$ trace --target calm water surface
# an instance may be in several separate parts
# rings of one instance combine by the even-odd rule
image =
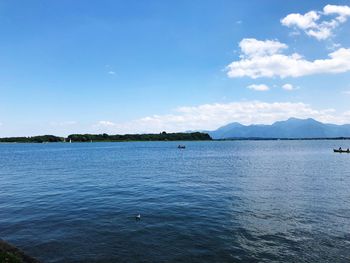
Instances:
[[[239,142],[186,142],[186,150],[176,149],[177,142],[54,144],[0,144],[0,237],[18,246],[31,255],[45,262],[350,262],[350,154],[336,154],[331,151],[333,147],[350,147],[350,141],[243,141]],[[139,212],[142,218],[139,222],[134,219]]]

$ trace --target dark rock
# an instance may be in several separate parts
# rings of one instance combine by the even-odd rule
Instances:
[[[13,263],[40,263],[39,261],[27,255],[22,251],[14,246],[0,239],[0,262]]]

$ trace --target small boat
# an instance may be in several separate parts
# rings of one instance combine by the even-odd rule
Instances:
[[[187,147],[184,145],[178,145],[178,148],[181,149],[185,149]]]
[[[339,149],[334,149],[332,150],[336,153],[350,153],[350,149],[345,150]]]

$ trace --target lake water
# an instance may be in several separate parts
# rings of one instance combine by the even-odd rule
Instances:
[[[336,154],[331,151],[333,147],[350,147],[350,141],[228,141],[224,142],[186,142],[187,149],[177,149],[178,142],[165,142],[21,144],[0,144],[0,237],[16,245],[29,254],[45,262],[350,262],[350,154]],[[136,214],[141,214],[141,220],[135,220]]]

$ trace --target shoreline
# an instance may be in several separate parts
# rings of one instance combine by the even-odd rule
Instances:
[[[11,244],[1,239],[0,240],[0,261],[2,262],[17,263],[39,263],[41,262],[30,256],[25,254],[22,250]]]
[[[57,144],[61,144],[82,143],[86,144],[93,143],[120,143],[143,142],[216,142],[221,141],[219,142],[230,141],[321,141],[338,140],[336,141],[345,140],[350,140],[350,137],[336,137],[334,138],[234,138],[222,139],[200,140],[127,140],[123,141],[125,140],[116,141],[118,140],[94,141],[91,142],[87,141],[82,141],[62,142],[63,141],[55,142],[4,142],[0,141],[0,144],[53,144],[51,143]]]
[[[82,144],[101,143],[123,143],[142,142],[205,142],[214,141],[218,141],[220,140],[216,140],[212,139],[213,140],[139,140],[119,141],[95,141],[91,142],[85,141],[72,141],[71,143],[69,142],[1,142],[0,140],[0,144]]]

